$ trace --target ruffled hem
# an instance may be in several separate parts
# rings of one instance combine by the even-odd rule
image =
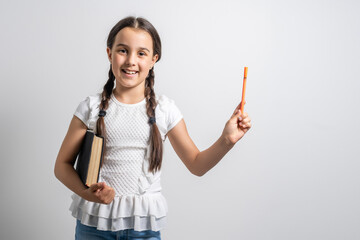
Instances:
[[[140,195],[135,195],[115,196],[114,200],[109,204],[102,204],[88,201],[75,194],[72,195],[73,201],[69,209],[74,217],[80,220],[84,225],[93,226],[100,230],[107,230],[116,231],[126,229],[133,228],[137,231],[150,230],[157,231],[165,226],[166,222],[166,217],[168,210],[166,200],[160,192],[158,193]]]
[[[127,229],[133,229],[136,231],[143,231],[147,230],[158,231],[163,230],[166,225],[166,221],[167,221],[166,217],[156,218],[153,216],[144,217],[136,216],[126,218],[110,219],[102,218],[93,216],[85,213],[81,213],[76,216],[72,215],[79,220],[83,224],[89,226],[95,227],[99,230],[108,231],[117,231]]]

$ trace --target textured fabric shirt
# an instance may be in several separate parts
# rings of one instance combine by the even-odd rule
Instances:
[[[137,231],[150,230],[157,231],[164,228],[166,223],[166,215],[168,210],[166,201],[161,192],[160,176],[162,171],[154,173],[148,172],[149,160],[149,148],[150,130],[149,118],[146,113],[146,99],[134,104],[126,104],[118,101],[112,93],[104,119],[106,130],[106,149],[104,157],[104,161],[99,174],[99,182],[104,182],[115,190],[115,199],[108,205],[88,201],[73,193],[73,201],[70,207],[73,216],[86,225],[96,227],[100,230],[110,230],[114,231],[133,228]],[[156,123],[158,127],[163,141],[167,140],[166,135],[183,117],[180,111],[173,100],[164,95],[156,96],[157,106],[155,110]],[[96,131],[96,122],[98,117],[101,92],[88,97],[79,104],[74,114],[90,129]]]

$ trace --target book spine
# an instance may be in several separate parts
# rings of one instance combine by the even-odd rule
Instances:
[[[99,136],[102,140],[101,153],[100,162],[98,174],[97,178],[97,182],[98,182],[100,173],[103,160],[104,145],[104,143],[105,139],[103,137]]]

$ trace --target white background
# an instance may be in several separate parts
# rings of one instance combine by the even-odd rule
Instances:
[[[360,31],[359,2],[354,0],[332,1],[309,0],[297,1],[225,1],[121,1],[71,0],[53,1],[1,0],[0,5],[1,43],[0,47],[1,157],[0,239],[74,239],[75,220],[69,212],[71,191],[55,178],[53,171],[55,160],[73,114],[79,102],[89,95],[97,92],[106,82],[109,65],[106,53],[106,39],[111,28],[122,18],[131,15],[146,17],[157,28],[163,43],[163,57],[155,66],[155,92],[173,98],[182,112],[190,135],[200,150],[205,150],[216,141],[241,98],[243,66],[249,67],[245,110],[252,118],[253,127],[222,160],[218,165],[201,178],[191,175],[166,139],[162,180],[163,192],[169,204],[168,227],[161,232],[164,240],[201,239],[293,240],[314,239],[360,239],[359,140],[360,104],[359,89]]]

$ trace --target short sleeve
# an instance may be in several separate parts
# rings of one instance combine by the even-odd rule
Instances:
[[[74,115],[80,119],[87,127],[88,125],[89,116],[90,108],[90,99],[88,96],[86,99],[80,102],[74,113]]]
[[[169,104],[167,116],[166,120],[167,128],[167,132],[168,132],[179,123],[183,116],[180,110],[175,103],[175,101],[171,99],[170,98],[168,104]]]
[[[155,110],[156,120],[156,124],[158,127],[162,136],[163,140],[163,142],[166,138],[167,134],[173,127],[177,125],[183,117],[183,116],[180,110],[177,106],[174,100],[170,98],[165,95],[161,94],[162,95],[156,95],[157,102],[158,104]]]

